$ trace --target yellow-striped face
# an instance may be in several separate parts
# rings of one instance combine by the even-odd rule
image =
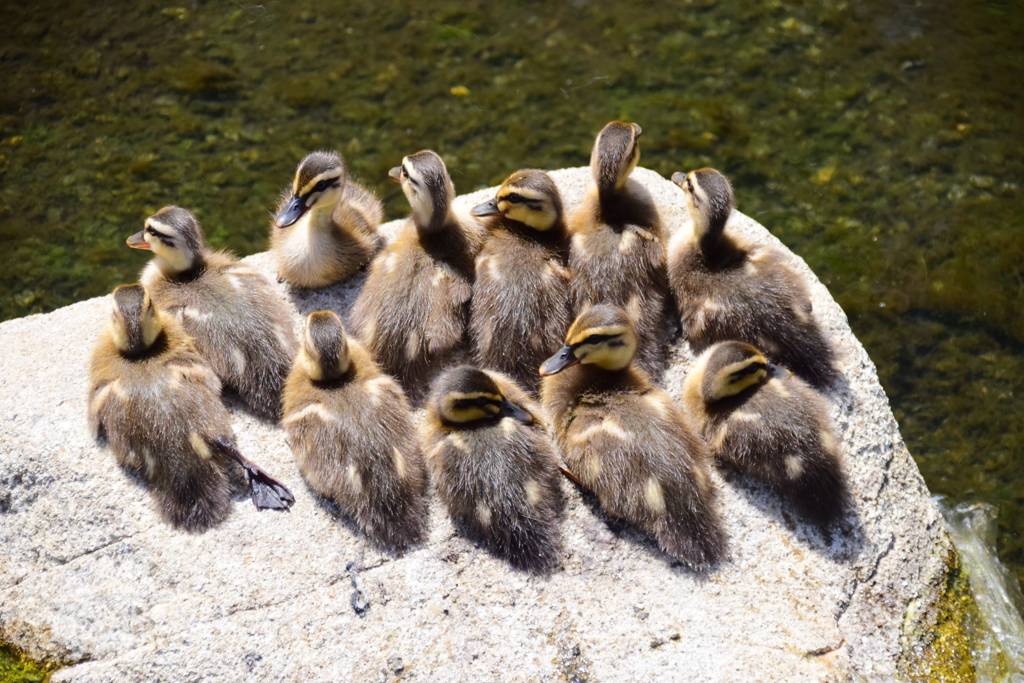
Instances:
[[[470,366],[460,366],[444,372],[435,382],[434,393],[431,402],[443,421],[453,425],[463,425],[479,421],[509,417],[525,424],[531,424],[534,418],[526,411],[507,400],[492,377],[485,372]]]
[[[311,210],[333,210],[340,198],[346,181],[345,167],[342,158],[335,152],[317,152],[309,153],[299,164],[292,186],[292,196],[277,217],[276,224],[278,228],[288,227],[297,222],[302,215]]]
[[[620,370],[627,367],[635,355],[637,344],[635,329],[624,310],[608,305],[599,305],[589,309],[579,316],[570,328],[564,347],[541,366],[540,372],[542,376],[555,374],[576,363],[591,364],[606,370]]]
[[[761,352],[751,345],[739,342],[724,342],[712,348],[704,366],[704,379],[702,385],[702,391],[706,401],[711,402],[738,395],[748,389],[765,381],[768,375],[768,361]]]
[[[695,234],[699,238],[711,231],[723,229],[732,211],[735,202],[732,188],[727,178],[717,170],[709,168],[702,168],[685,174],[678,172],[672,175],[672,181],[683,191],[686,203],[693,222]]]
[[[203,236],[197,220],[191,212],[177,206],[167,206],[145,220],[145,230],[129,237],[126,241],[131,248],[151,250],[155,256],[155,262],[162,272],[169,275],[186,271],[193,267],[200,258],[204,248]]]
[[[537,231],[544,232],[554,227],[562,219],[562,207],[560,195],[556,185],[545,172],[532,169],[516,171],[507,178],[499,189],[495,198],[476,207],[470,212],[476,216],[485,216],[502,214],[509,219],[523,224]]]
[[[433,151],[425,150],[403,158],[401,166],[391,169],[388,176],[400,184],[410,204],[414,221],[421,226],[440,226],[446,218],[449,206],[455,195],[455,190],[443,160]]]

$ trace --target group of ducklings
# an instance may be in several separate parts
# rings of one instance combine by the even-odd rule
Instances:
[[[766,481],[806,518],[825,527],[841,519],[849,502],[839,447],[823,395],[838,379],[832,348],[812,318],[809,293],[777,248],[749,243],[727,229],[735,198],[726,176],[707,168],[671,177],[683,192],[693,224],[667,240],[655,202],[630,176],[639,159],[640,125],[615,120],[599,132],[591,156],[592,185],[579,208],[566,218],[556,184],[541,170],[520,170],[507,177],[494,198],[463,214],[454,207],[455,189],[442,159],[430,150],[407,156],[390,173],[409,200],[412,214],[386,246],[376,231],[384,212],[375,195],[348,177],[340,155],[316,151],[302,160],[278,210],[269,241],[281,280],[302,288],[322,288],[369,267],[365,282],[349,314],[350,336],[335,311],[314,311],[296,341],[289,308],[264,278],[227,254],[210,250],[192,213],[170,206],[151,216],[127,244],[154,252],[138,283],[115,289],[113,315],[92,356],[89,414],[97,434],[105,436],[121,464],[142,472],[169,523],[190,530],[204,529],[222,520],[229,508],[228,460],[244,465],[257,507],[286,507],[294,500],[288,490],[237,451],[220,397],[221,385],[231,388],[261,417],[282,422],[297,464],[310,487],[336,503],[375,542],[400,550],[425,534],[427,471],[456,525],[517,568],[546,570],[557,564],[561,473],[594,494],[601,509],[654,537],[664,552],[698,569],[722,560],[727,548],[710,471],[713,461]],[[657,386],[673,321],[700,356],[685,380],[682,408]],[[427,408],[418,427],[412,405]],[[476,365],[457,363],[469,350]]]

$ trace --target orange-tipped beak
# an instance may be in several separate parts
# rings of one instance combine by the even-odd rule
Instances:
[[[397,183],[401,183],[401,175],[402,167],[395,167],[390,170],[388,174],[391,179]]]
[[[144,238],[144,232],[141,231],[126,238],[126,243],[129,247],[137,249],[143,249],[150,250],[151,248]]]

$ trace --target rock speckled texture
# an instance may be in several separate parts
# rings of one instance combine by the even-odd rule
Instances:
[[[774,494],[749,480],[716,478],[731,547],[730,559],[713,572],[696,576],[630,529],[608,526],[568,482],[561,568],[545,578],[517,573],[455,533],[433,495],[428,542],[398,557],[375,550],[303,483],[281,429],[263,423],[231,404],[240,449],[283,480],[298,498],[291,512],[257,512],[248,500],[236,501],[227,522],[201,536],[177,532],[160,522],[144,486],[118,468],[111,453],[94,443],[86,424],[87,363],[94,339],[109,314],[109,297],[0,324],[0,637],[37,657],[79,662],[58,672],[53,681],[550,681],[824,681],[894,677],[902,653],[918,645],[903,618],[939,597],[951,549],[946,529],[915,465],[905,448],[872,364],[823,284],[795,257],[811,286],[815,316],[836,344],[847,385],[833,396],[833,413],[843,440],[856,513],[843,532],[827,537],[793,518]],[[304,313],[330,307],[345,317],[363,275],[318,292],[280,290]],[[653,193],[668,229],[689,222],[678,188],[654,173],[639,168],[634,175]],[[585,168],[553,172],[569,209],[578,203],[590,176]],[[679,341],[663,384],[677,399],[691,354]],[[758,241],[777,241],[764,228],[737,212],[729,225]],[[266,253],[247,259],[273,277],[273,264]],[[460,198],[463,208],[491,197],[490,189]],[[362,599],[370,606],[361,617],[354,608]]]

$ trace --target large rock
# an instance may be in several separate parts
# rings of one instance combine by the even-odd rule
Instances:
[[[705,576],[691,573],[632,530],[609,526],[568,484],[561,568],[546,578],[517,573],[455,533],[435,496],[431,506],[429,542],[400,556],[379,553],[305,487],[281,431],[231,407],[240,449],[286,481],[298,499],[290,512],[257,512],[248,500],[236,501],[227,522],[201,536],[178,532],[160,522],[145,487],[117,467],[112,453],[93,442],[86,424],[87,362],[94,339],[110,312],[109,296],[0,325],[0,637],[38,658],[74,663],[56,674],[56,681],[315,681],[411,679],[425,681],[511,680],[812,681],[899,677],[923,668],[958,564],[942,520],[900,436],[871,361],[850,330],[845,315],[802,261],[793,257],[812,290],[815,316],[834,341],[848,385],[833,396],[833,417],[842,435],[857,515],[845,531],[826,536],[793,518],[778,497],[756,483],[715,475],[732,551],[729,560]],[[639,168],[634,176],[649,188],[669,229],[689,222],[678,188],[654,173]],[[320,292],[285,292],[302,312],[331,307],[345,316],[362,277]],[[578,203],[590,178],[586,168],[553,172],[569,210]],[[680,341],[665,386],[677,398],[691,354]],[[756,241],[778,241],[751,219],[736,212],[730,225]],[[272,276],[271,260],[262,253],[247,259]],[[490,190],[459,198],[465,207],[490,197]],[[358,589],[371,604],[362,616],[353,607]]]

